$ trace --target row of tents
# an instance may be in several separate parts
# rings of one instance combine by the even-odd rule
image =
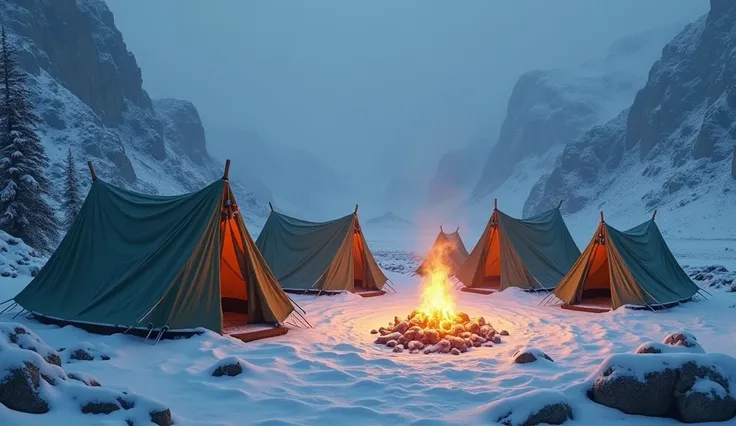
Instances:
[[[518,287],[526,290],[551,292],[568,308],[595,311],[613,309],[623,306],[665,307],[689,300],[697,294],[700,289],[681,267],[668,247],[655,222],[656,210],[650,220],[626,231],[621,231],[607,224],[601,212],[601,220],[590,242],[582,253],[576,245],[560,213],[560,206],[526,219],[513,218],[499,210],[494,201],[494,210],[479,240],[469,254],[458,233],[447,234],[441,231],[428,255],[441,250],[452,275],[469,291],[500,291],[510,287]],[[427,259],[415,271],[420,275],[426,274]]]
[[[12,301],[41,321],[59,324],[71,324],[93,331],[107,333],[122,331],[140,334],[158,330],[159,334],[191,333],[202,327],[222,334],[226,329],[251,324],[280,324],[299,308],[285,293],[289,292],[380,292],[388,281],[368,248],[358,220],[357,211],[338,219],[321,223],[300,220],[272,210],[257,240],[253,241],[240,214],[237,202],[229,184],[229,159],[223,177],[197,192],[175,196],[146,195],[117,187],[98,178],[91,163],[92,185],[78,215],[57,249],[30,283]]]
[[[145,195],[120,188],[98,179],[90,162],[92,185],[77,217],[53,255],[35,277],[12,301],[42,321],[60,324],[71,324],[99,332],[131,331],[135,333],[189,333],[203,327],[220,333],[245,324],[280,324],[300,308],[287,296],[287,292],[331,293],[345,291],[367,294],[380,293],[389,282],[367,246],[356,211],[329,222],[308,222],[272,210],[257,240],[253,241],[242,218],[228,179],[229,160],[223,177],[199,191],[177,196]],[[592,240],[583,253],[578,250],[557,208],[528,219],[514,219],[495,208],[475,248],[468,254],[458,233],[441,233],[435,245],[456,247],[446,254],[454,276],[469,289],[504,289],[515,286],[529,290],[550,290],[567,305],[581,304],[590,299],[608,299],[613,309],[623,305],[662,306],[691,298],[699,290],[675,261],[653,220],[625,232],[615,230],[602,220]],[[425,261],[416,271],[422,275],[428,265]]]

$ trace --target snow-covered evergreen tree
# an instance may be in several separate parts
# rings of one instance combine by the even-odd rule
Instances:
[[[0,35],[0,227],[8,233],[25,241],[29,246],[45,252],[52,250],[59,238],[58,224],[53,210],[45,199],[50,192],[50,182],[45,175],[49,160],[37,133],[38,118],[31,103],[30,93],[25,86],[26,76],[17,63],[15,57],[15,48],[10,45],[4,27]]]
[[[70,148],[67,157],[67,161],[66,178],[64,191],[62,208],[64,216],[63,223],[65,231],[69,229],[73,223],[83,203],[79,181],[76,169],[74,166],[74,158]]]

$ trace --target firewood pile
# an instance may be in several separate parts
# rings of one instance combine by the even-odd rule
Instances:
[[[382,327],[377,330],[372,330],[371,334],[379,334],[374,343],[387,346],[397,353],[407,351],[413,354],[421,353],[426,354],[437,353],[459,355],[473,348],[487,347],[502,343],[501,336],[509,336],[508,332],[504,330],[498,331],[482,317],[471,318],[465,313],[458,313],[453,318],[440,320],[434,316],[427,315],[419,310],[415,310],[403,320],[397,316],[387,327]]]

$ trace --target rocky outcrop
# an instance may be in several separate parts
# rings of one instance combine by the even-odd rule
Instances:
[[[576,69],[536,70],[528,72],[521,76],[513,89],[508,105],[506,118],[502,126],[498,141],[489,154],[482,174],[473,193],[475,198],[483,197],[495,190],[514,173],[520,162],[530,157],[556,155],[557,148],[580,136],[594,125],[604,123],[614,117],[633,100],[637,91],[646,81],[646,72],[659,55],[663,46],[683,26],[670,26],[619,39],[610,49],[604,57],[590,62]]]
[[[716,197],[729,190],[734,172],[734,142],[736,138],[736,97],[731,89],[736,81],[736,56],[731,54],[736,44],[736,3],[713,1],[711,12],[688,26],[663,49],[661,57],[652,67],[646,85],[639,91],[630,107],[610,122],[593,128],[566,146],[553,171],[539,182],[535,193],[530,195],[524,209],[525,215],[543,211],[564,198],[563,210],[572,213],[589,206],[596,206],[606,199],[624,200],[632,206],[643,202],[649,210],[669,204],[679,208],[711,194]],[[630,182],[638,178],[654,185],[652,189],[640,195],[632,190]]]
[[[62,182],[65,170],[65,156],[69,148],[77,160],[80,174],[87,175],[86,160],[92,160],[99,176],[107,181],[129,189],[151,194],[169,194],[189,192],[207,185],[222,175],[224,163],[209,156],[199,116],[194,106],[185,101],[165,100],[158,102],[158,109],[143,88],[141,71],[133,54],[129,52],[121,34],[116,27],[112,14],[103,0],[9,0],[0,3],[0,23],[8,32],[10,42],[17,47],[19,63],[28,74],[28,87],[40,118],[39,133],[52,163],[48,171],[52,182]],[[266,217],[267,211],[243,185],[234,179],[232,184],[246,219]],[[61,188],[53,188],[52,192],[58,197]],[[86,186],[89,179],[81,179]]]
[[[174,99],[158,99],[153,102],[155,110],[162,122],[164,135],[167,140],[173,141],[172,145],[172,149],[178,150],[185,155],[196,164],[202,165],[209,156],[206,146],[205,131],[198,112],[191,102]]]

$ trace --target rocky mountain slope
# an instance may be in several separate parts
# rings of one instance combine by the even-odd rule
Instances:
[[[148,193],[171,194],[187,192],[200,188],[222,175],[224,164],[208,155],[204,130],[196,109],[189,102],[176,100],[151,100],[142,86],[142,76],[133,54],[128,51],[122,36],[115,26],[113,15],[102,0],[6,0],[0,3],[0,24],[6,27],[11,42],[18,47],[18,60],[29,76],[28,82],[42,123],[39,130],[52,164],[49,171],[53,181],[60,182],[64,172],[63,160],[69,148],[77,158],[79,172],[88,175],[86,161],[92,161],[100,177],[121,186]],[[246,218],[260,220],[268,212],[244,186],[235,180],[233,185]],[[87,186],[90,179],[81,179]]]
[[[637,91],[646,81],[646,72],[659,55],[662,48],[684,25],[672,25],[625,37],[613,44],[602,58],[597,58],[576,69],[533,70],[520,77],[513,90],[508,103],[507,115],[501,129],[497,144],[491,150],[479,179],[472,194],[474,199],[481,200],[495,191],[517,172],[521,163],[532,157],[543,158],[556,156],[564,144],[581,135],[593,125],[604,123],[614,117],[631,102]]]
[[[571,213],[589,209],[603,209],[623,214],[636,210],[642,214],[653,209],[667,209],[667,216],[678,219],[678,226],[672,221],[670,228],[691,229],[702,218],[712,223],[714,218],[720,218],[718,236],[725,237],[726,216],[733,205],[733,192],[736,188],[736,158],[734,154],[736,107],[736,54],[736,3],[729,0],[711,0],[711,12],[689,25],[664,48],[661,57],[651,68],[646,86],[638,92],[633,104],[608,123],[593,128],[566,146],[553,171],[538,181],[525,204],[524,213],[529,214],[543,210],[563,197],[566,201],[562,208]]]

